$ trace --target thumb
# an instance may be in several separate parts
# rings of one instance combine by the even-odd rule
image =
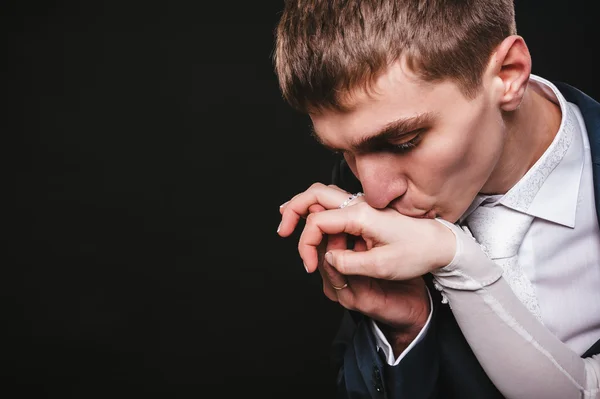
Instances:
[[[311,204],[313,205],[309,206],[308,211],[310,213],[315,213],[320,212],[326,210],[322,205],[318,204]]]
[[[342,274],[347,275],[359,275],[382,279],[387,279],[391,278],[390,270],[387,270],[389,262],[384,262],[386,250],[381,247],[377,247],[366,251],[359,252],[351,250],[330,250],[324,255],[327,262]]]

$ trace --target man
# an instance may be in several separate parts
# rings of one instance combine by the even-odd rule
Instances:
[[[284,98],[294,107],[310,115],[316,139],[345,158],[334,172],[334,185],[315,184],[283,205],[279,235],[289,237],[301,217],[307,217],[298,248],[308,273],[320,270],[325,295],[348,309],[334,347],[341,398],[390,398],[599,397],[600,342],[600,237],[597,206],[600,141],[600,105],[576,89],[531,75],[531,58],[523,38],[516,35],[513,4],[509,0],[434,1],[367,0],[362,1],[288,0],[278,26],[275,64]]]

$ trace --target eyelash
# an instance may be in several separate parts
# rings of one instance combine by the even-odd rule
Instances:
[[[406,142],[398,144],[390,144],[385,148],[381,149],[385,151],[385,150],[393,152],[402,154],[407,153],[416,147],[420,142],[422,138],[422,132],[419,132],[410,140]],[[336,155],[343,155],[344,153],[343,151],[335,150],[330,150]]]
[[[392,151],[399,153],[406,153],[410,151],[416,147],[419,143],[420,142],[422,137],[421,133],[420,133],[416,135],[412,139],[406,142],[398,144],[393,144],[391,145],[393,149]]]

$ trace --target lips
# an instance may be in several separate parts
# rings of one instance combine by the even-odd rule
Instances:
[[[433,219],[438,216],[435,210],[431,209],[425,211],[416,207],[412,207],[409,209],[404,209],[399,203],[397,204],[392,203],[388,207],[395,210],[400,213],[408,217],[424,219],[425,218]]]

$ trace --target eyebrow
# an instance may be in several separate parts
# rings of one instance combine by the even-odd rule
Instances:
[[[400,118],[387,124],[381,129],[373,134],[365,136],[351,143],[349,147],[350,151],[357,153],[365,153],[381,147],[386,144],[391,139],[397,139],[403,136],[411,133],[433,123],[436,118],[434,113],[430,112],[426,112],[412,117]],[[324,142],[315,130],[311,123],[311,135],[322,145],[332,151],[336,152],[341,150],[330,146]]]

